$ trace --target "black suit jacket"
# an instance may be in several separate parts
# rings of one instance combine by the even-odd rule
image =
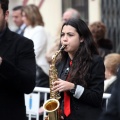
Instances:
[[[107,108],[107,110],[102,113],[104,114],[102,114],[100,119],[98,120],[120,120],[120,67],[117,75],[117,79],[115,83],[114,87],[112,91],[112,95],[110,99],[109,100]]]
[[[0,56],[3,58],[2,63],[0,66],[0,120],[25,120],[26,118],[26,111],[24,99],[24,93],[30,93],[32,92],[35,85],[35,72],[36,70],[34,49],[33,42],[30,40],[15,33],[11,31],[7,28],[4,33],[3,35],[0,39]]]
[[[85,88],[83,93],[79,99],[77,99],[70,93],[71,109],[71,113],[69,117],[64,120],[97,120],[102,111],[102,97],[104,89],[104,81],[105,77],[104,73],[105,71],[104,64],[102,58],[97,55],[96,54],[93,58],[92,63],[91,61],[91,66],[89,71],[90,75],[88,74],[86,75],[86,79],[87,87]],[[64,61],[63,61],[57,65],[58,73],[59,78],[62,78],[64,81],[64,77],[66,70],[66,64],[67,64],[66,60]],[[80,85],[80,83],[77,84]],[[63,98],[62,94],[61,95]],[[62,106],[62,101],[61,104]]]

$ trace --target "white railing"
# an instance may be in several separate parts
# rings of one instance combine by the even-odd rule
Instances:
[[[36,120],[39,120],[39,113],[40,99],[40,93],[44,93],[44,103],[47,99],[47,94],[50,93],[50,89],[48,88],[39,87],[35,87],[33,91],[33,93],[26,95],[25,93],[25,99],[26,109],[26,113],[29,119],[30,120],[31,120],[32,117],[36,118]],[[107,107],[109,97],[110,99],[111,94],[104,93],[103,96],[104,99],[106,99],[106,109]],[[46,112],[44,112],[43,115],[43,120],[44,120],[45,116],[46,116]]]
[[[25,101],[26,109],[26,113],[29,119],[30,120],[31,120],[32,116],[34,118],[36,118],[36,120],[39,120],[39,113],[40,99],[40,93],[44,93],[44,103],[47,99],[47,94],[50,93],[50,89],[48,88],[39,87],[35,87],[33,91],[33,93],[29,94],[25,94]],[[46,115],[46,112],[43,113],[43,119]]]

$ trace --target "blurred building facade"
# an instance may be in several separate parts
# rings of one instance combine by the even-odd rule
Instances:
[[[108,30],[106,36],[112,40],[114,45],[114,50],[116,53],[119,44],[120,44],[119,40],[120,36],[119,34],[120,24],[120,20],[119,22],[120,16],[119,8],[120,4],[119,0],[10,0],[10,12],[11,13],[13,7],[17,5],[21,5],[34,4],[38,6],[39,6],[41,12],[45,23],[45,27],[48,32],[53,36],[55,35],[58,27],[62,19],[62,14],[66,9],[71,7],[77,9],[80,13],[83,20],[84,20],[89,24],[96,21],[102,21],[106,25]],[[13,30],[14,30],[16,26],[13,23],[11,14],[10,14],[9,25],[9,27]],[[51,42],[52,44],[52,41]]]
[[[118,0],[101,0],[101,19],[105,25],[106,25],[108,30],[107,31],[107,37],[108,37],[113,41],[114,51],[120,53],[120,32],[119,34],[120,30],[120,9],[119,11],[120,5],[120,1]]]

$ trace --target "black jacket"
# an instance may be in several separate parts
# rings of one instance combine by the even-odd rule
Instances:
[[[33,42],[30,40],[15,33],[11,31],[7,28],[3,35],[0,39],[0,56],[1,56],[3,60],[1,65],[0,66],[0,120],[26,120],[26,111],[24,99],[24,93],[30,93],[33,91],[35,84],[35,73],[36,69],[35,62],[35,58]]]
[[[107,111],[104,111],[103,114],[102,114],[100,119],[98,120],[120,120],[120,91],[119,93],[120,89],[120,67],[119,70],[117,74],[117,81],[116,79],[114,87],[112,91],[112,95],[110,99],[109,100],[107,108]]]
[[[96,55],[95,55],[91,64],[91,67],[89,71],[90,72],[90,76],[88,77],[86,74],[86,80],[87,86],[84,90],[83,94],[82,95],[79,99],[76,99],[70,92],[71,109],[71,113],[69,117],[64,120],[96,120],[98,119],[100,114],[102,110],[101,106],[103,93],[104,89],[104,81],[105,77],[104,73],[105,71],[104,64],[102,58]],[[58,73],[59,77],[63,79],[65,74],[65,69],[66,61],[62,61],[59,65],[58,63]]]
[[[98,40],[97,43],[99,52],[101,57],[103,57],[103,58],[108,54],[112,52],[113,52],[113,44],[111,40],[107,39],[103,39],[105,38]]]

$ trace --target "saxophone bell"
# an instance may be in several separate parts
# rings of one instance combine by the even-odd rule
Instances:
[[[43,108],[44,108],[46,112],[52,112],[56,111],[59,107],[59,105],[60,105],[58,100],[56,99],[55,99],[51,98],[53,99],[49,99],[43,104]]]
[[[49,113],[48,114],[48,115],[45,120],[60,120],[60,114],[58,109],[59,109],[60,104],[58,100],[53,98],[52,99],[48,99],[43,105],[44,110]]]

